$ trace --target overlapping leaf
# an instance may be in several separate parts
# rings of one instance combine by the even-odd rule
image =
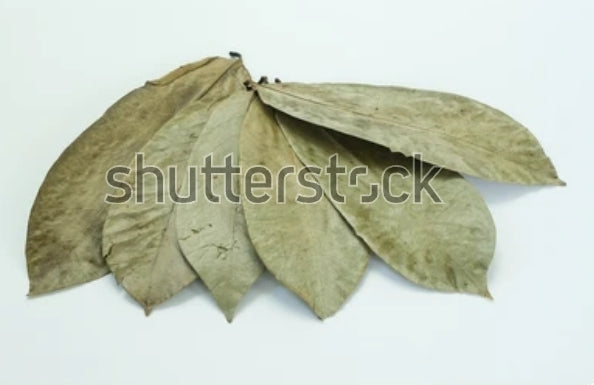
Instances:
[[[109,191],[105,181],[106,171],[114,165],[127,164],[138,150],[185,105],[200,98],[235,61],[222,58],[208,58],[198,62],[182,67],[159,79],[129,93],[107,110],[103,116],[91,126],[66,149],[49,171],[40,189],[30,214],[26,249],[30,286],[30,295],[40,294],[82,283],[101,277],[109,272],[101,253],[101,233],[106,212],[105,196]]]
[[[372,250],[397,271],[412,281],[425,287],[442,290],[466,292],[490,296],[487,287],[487,271],[495,248],[495,229],[489,211],[479,193],[457,173],[446,170],[436,170],[437,174],[431,172],[431,166],[399,154],[395,154],[380,146],[354,138],[334,133],[334,137],[321,128],[280,113],[276,116],[293,148],[304,164],[323,168],[333,154],[339,154],[340,166],[350,170],[365,166],[365,174],[361,173],[351,182],[347,173],[337,175],[335,191],[344,196],[344,203],[332,201],[337,209]],[[427,192],[418,190],[423,178],[431,178],[429,187],[436,197],[424,196]],[[331,187],[329,179],[322,176],[317,179],[328,195]],[[389,180],[389,202],[379,189]],[[376,186],[376,198],[362,203],[372,192],[372,185]],[[440,200],[433,203],[430,199]]]
[[[257,203],[249,199],[244,199],[244,209],[250,237],[260,257],[269,271],[281,282],[305,301],[320,318],[325,318],[335,313],[357,286],[366,268],[368,260],[368,251],[326,198],[311,204],[298,203],[297,198],[300,194],[306,196],[312,193],[298,184],[296,174],[286,174],[284,185],[285,203],[277,203],[279,184],[274,181],[268,192],[271,199],[267,202]],[[274,117],[273,111],[256,99],[250,106],[240,137],[240,163],[243,170],[256,165],[265,166],[275,177],[285,166],[293,166],[296,173],[302,168],[302,164],[289,146]]]
[[[108,265],[117,279],[130,295],[144,307],[147,314],[154,307],[172,296],[196,279],[196,274],[184,259],[178,244],[175,226],[176,207],[169,197],[172,191],[177,193],[183,181],[181,174],[185,171],[192,148],[207,122],[213,106],[236,91],[244,88],[243,83],[249,76],[240,61],[235,61],[232,65],[227,67],[202,97],[195,99],[182,108],[142,147],[141,152],[144,156],[144,165],[160,169],[167,176],[161,185],[156,177],[143,178],[145,183],[134,183],[140,168],[135,162],[132,166],[132,172],[126,181],[135,188],[135,193],[140,193],[136,187],[143,187],[141,204],[134,200],[110,207],[105,222],[103,233],[103,251]],[[179,171],[174,185],[169,171],[172,166]]]
[[[228,320],[232,320],[237,304],[263,271],[263,267],[249,239],[241,203],[228,200],[231,194],[239,199],[239,178],[233,177],[231,186],[227,186],[228,180],[221,175],[215,175],[209,188],[213,196],[208,198],[201,196],[190,204],[182,204],[177,207],[177,230],[181,248],[187,260],[211,292]],[[254,97],[253,93],[241,90],[234,94],[217,106],[210,117],[192,153],[188,165],[198,168],[205,166],[205,159],[210,156],[210,164],[221,168],[226,162],[226,157],[231,156],[237,162],[239,149],[239,134],[250,102]],[[198,180],[198,186],[194,186],[194,194],[198,194],[199,188],[205,186],[205,179],[203,173]],[[191,197],[191,187],[187,184],[182,190]],[[231,188],[230,195],[224,191]]]
[[[316,84],[283,83],[258,86],[258,93],[265,103],[287,114],[305,121],[379,144],[408,156],[420,153],[426,161],[452,170],[496,181],[529,184],[562,184],[550,160],[545,154],[537,140],[526,128],[498,110],[464,97],[452,94],[395,87],[384,87],[350,84]]]

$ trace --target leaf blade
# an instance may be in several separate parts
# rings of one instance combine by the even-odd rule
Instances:
[[[523,126],[498,110],[468,98],[451,94],[398,87],[386,87],[352,84],[316,84],[283,83],[258,86],[258,93],[264,102],[282,112],[302,120],[388,147],[392,152],[400,152],[408,156],[419,153],[429,162],[452,170],[496,181],[514,183],[564,185],[550,160],[546,155],[535,137]]]
[[[392,192],[409,194],[409,199],[399,203],[390,203],[381,197],[372,203],[360,203],[361,197],[368,194],[370,184],[381,185],[383,178],[383,170],[396,166],[409,170],[417,169],[415,162],[422,166],[421,162],[396,154],[374,144],[340,134],[331,135],[323,129],[277,112],[277,118],[292,147],[305,164],[323,167],[333,154],[340,153],[340,162],[349,170],[362,165],[369,167],[368,174],[358,176],[360,183],[341,190],[347,201],[343,205],[333,201],[334,205],[356,232],[378,256],[406,278],[422,286],[436,290],[466,292],[490,297],[487,285],[487,271],[493,255],[495,246],[495,229],[493,221],[486,205],[477,191],[457,173],[442,169],[433,180],[432,185],[444,203],[440,204],[431,202],[415,203],[413,179],[396,177],[390,179]],[[349,186],[349,176],[338,176],[338,186]],[[317,178],[327,194],[330,188],[329,181],[324,178]]]
[[[177,242],[176,223],[177,207],[169,197],[173,190],[178,191],[184,179],[177,178],[175,186],[171,186],[168,182],[171,177],[170,167],[174,167],[178,170],[185,170],[192,149],[208,120],[213,106],[234,92],[243,89],[243,81],[249,79],[249,75],[238,60],[225,71],[202,98],[193,101],[183,108],[146,143],[141,150],[144,155],[144,164],[159,168],[165,175],[165,182],[161,186],[156,178],[149,178],[144,185],[143,194],[144,203],[140,204],[133,201],[109,207],[103,230],[103,249],[107,264],[127,292],[149,312],[156,306],[176,294],[196,279],[196,274],[185,260]],[[138,165],[133,164],[133,172],[127,180],[137,194],[134,177],[138,172]],[[158,203],[160,193],[165,198],[163,203]]]
[[[324,319],[334,314],[357,286],[367,266],[368,251],[325,198],[314,204],[300,204],[294,199],[303,190],[297,184],[293,174],[286,177],[286,203],[278,204],[274,201],[258,204],[245,199],[246,187],[243,187],[244,210],[250,238],[265,266],[277,279],[306,302],[320,318]],[[292,151],[278,126],[271,110],[256,99],[251,105],[240,135],[240,163],[244,173],[250,166],[261,165],[267,167],[274,176],[285,166],[293,166],[298,170],[302,165]],[[278,191],[273,185],[274,200]]]
[[[127,164],[130,159],[175,113],[178,108],[201,96],[227,67],[233,64],[232,60],[212,57],[191,64],[184,73],[174,72],[168,76],[168,83],[150,82],[124,96],[112,106],[65,150],[49,171],[37,195],[30,214],[26,245],[27,265],[30,285],[29,296],[38,295],[87,282],[101,277],[109,272],[101,252],[101,234],[106,212],[104,198],[108,191],[105,181],[105,175],[109,167],[118,164]],[[78,228],[72,228],[71,223],[79,224]]]
[[[241,204],[230,202],[224,195],[226,181],[221,178],[212,178],[212,192],[219,197],[220,203],[213,203],[200,196],[194,204],[183,204],[178,206],[177,217],[177,228],[180,246],[186,259],[210,291],[229,322],[233,319],[236,307],[242,298],[264,270],[249,238]],[[230,155],[237,161],[239,149],[239,131],[253,96],[251,92],[239,91],[218,105],[210,117],[190,157],[189,164],[194,167],[203,167],[205,156],[211,155],[212,165],[218,166],[225,164],[225,157]],[[233,178],[232,193],[239,193],[239,178]],[[183,190],[188,190],[187,184]]]

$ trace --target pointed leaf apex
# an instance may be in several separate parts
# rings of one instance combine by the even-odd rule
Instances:
[[[153,309],[151,306],[145,305],[144,307],[143,305],[144,312],[146,317],[147,317],[152,313]]]
[[[493,296],[492,295],[487,288],[486,290],[485,288],[485,292],[481,295],[484,297],[492,301],[494,300]]]
[[[234,318],[235,309],[232,310],[223,312],[228,323],[231,324]]]

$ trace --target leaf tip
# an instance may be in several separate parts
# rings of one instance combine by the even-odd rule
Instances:
[[[36,296],[37,293],[36,292],[32,283],[29,284],[29,289],[26,295],[29,298]]]
[[[325,309],[321,309],[317,308],[314,305],[313,310],[315,314],[320,321],[324,321],[328,318],[332,316],[336,313],[338,309],[334,310]]]
[[[29,298],[38,297],[40,296],[51,292],[57,290],[57,289],[48,288],[41,285],[35,283],[31,281],[29,284],[29,289],[26,295]]]
[[[231,324],[234,318],[235,312],[233,308],[232,310],[224,311],[224,315],[226,320],[229,324]]]
[[[492,301],[494,300],[493,296],[492,295],[488,289],[486,287],[484,291],[482,294],[482,296]]]

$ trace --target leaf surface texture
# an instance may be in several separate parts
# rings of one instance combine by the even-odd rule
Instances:
[[[332,135],[321,128],[280,113],[277,117],[293,148],[303,163],[324,168],[332,154],[339,154],[338,163],[349,171],[362,166],[367,168],[367,174],[357,175],[357,186],[350,186],[349,174],[340,174],[337,180],[338,192],[345,196],[345,203],[333,202],[335,206],[358,234],[376,254],[397,271],[410,280],[425,287],[447,291],[468,292],[490,297],[487,287],[487,271],[494,252],[495,242],[495,227],[488,209],[479,193],[458,173],[442,169],[433,171],[438,172],[429,184],[440,200],[434,203],[426,192],[415,188],[415,177],[419,187],[423,177],[429,174],[432,166],[399,154],[395,154],[380,146],[359,139],[336,133]],[[381,196],[369,203],[361,202],[363,197],[371,194],[371,185],[379,186],[376,191],[380,192],[383,180],[389,183],[391,197],[402,197],[392,203]],[[330,185],[329,178],[321,177],[317,179],[328,195]],[[385,169],[391,172],[384,174]]]
[[[26,246],[27,262],[30,285],[30,295],[37,295],[94,280],[110,272],[101,253],[101,233],[108,206],[104,201],[106,194],[110,192],[105,181],[107,170],[116,165],[127,165],[136,152],[184,106],[202,97],[235,61],[221,58],[209,58],[180,68],[127,94],[111,107],[64,151],[49,171],[39,191],[30,214]]]
[[[142,305],[148,314],[155,306],[170,298],[196,279],[196,275],[184,258],[177,242],[176,219],[177,207],[170,198],[171,191],[177,192],[181,188],[191,152],[210,116],[213,107],[236,91],[243,89],[243,83],[249,76],[240,61],[236,61],[221,74],[202,98],[195,99],[182,108],[142,147],[141,152],[144,156],[144,167],[156,167],[166,175],[161,186],[153,175],[144,176],[144,183],[136,183],[136,178],[139,171],[137,163],[132,163],[132,172],[127,181],[135,188],[134,193],[142,196],[143,200],[140,204],[133,200],[123,204],[110,206],[103,230],[103,250],[107,263],[117,280],[134,299]],[[174,187],[169,169],[175,167],[177,176]],[[163,194],[162,204],[159,201],[159,193]],[[144,186],[141,193],[137,187]]]
[[[327,199],[323,199],[314,204],[302,204],[297,201],[298,194],[308,195],[312,194],[298,184],[295,174],[288,174],[285,179],[286,203],[276,203],[279,183],[273,182],[273,188],[268,190],[272,198],[266,203],[253,203],[244,198],[244,210],[251,240],[267,269],[282,283],[306,302],[320,318],[327,318],[336,312],[355,289],[362,277],[368,263],[368,251]],[[243,170],[255,165],[264,166],[275,176],[284,166],[294,166],[297,173],[303,166],[287,142],[274,117],[273,111],[256,99],[250,106],[240,137],[240,162]]]
[[[263,267],[252,245],[248,235],[242,205],[238,202],[229,201],[225,194],[227,180],[220,174],[213,177],[211,191],[218,199],[218,203],[211,202],[201,195],[202,189],[205,185],[204,176],[201,172],[195,190],[198,198],[195,203],[177,205],[177,228],[180,245],[186,259],[209,289],[228,320],[231,321],[238,303],[263,271]],[[231,154],[234,166],[239,158],[239,133],[247,113],[248,107],[254,96],[253,92],[238,91],[216,107],[209,119],[190,157],[189,165],[198,168],[204,167],[206,156],[211,156],[213,166],[222,167],[225,163],[225,158]],[[237,174],[231,181],[231,192],[239,197],[240,187],[239,178]],[[189,187],[186,182],[185,193],[190,194]]]
[[[258,93],[265,103],[287,114],[308,122],[388,147],[391,151],[410,156],[421,154],[424,161],[459,172],[495,181],[528,184],[564,184],[558,177],[554,167],[537,140],[525,127],[500,111],[468,98],[452,94],[396,87],[387,87],[353,84],[316,84],[282,83],[258,86]]]

